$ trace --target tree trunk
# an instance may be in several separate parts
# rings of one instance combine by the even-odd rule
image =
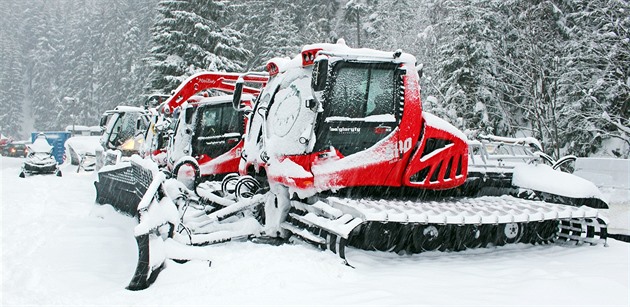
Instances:
[[[361,29],[360,16],[358,12],[357,11],[356,21],[357,39],[357,48],[361,48],[361,39],[360,35]]]

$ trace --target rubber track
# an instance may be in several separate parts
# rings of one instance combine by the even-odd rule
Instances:
[[[455,251],[479,247],[495,246],[519,242],[537,244],[555,243],[586,244],[605,244],[608,237],[606,223],[599,215],[597,210],[586,207],[578,207],[517,198],[509,196],[491,197],[487,196],[478,198],[455,198],[435,201],[354,199],[333,197],[326,198],[313,204],[292,201],[292,209],[287,219],[286,229],[308,242],[337,253],[345,258],[339,251],[344,251],[346,243],[361,249],[413,253],[417,253],[430,250]],[[431,236],[432,232],[440,235]]]

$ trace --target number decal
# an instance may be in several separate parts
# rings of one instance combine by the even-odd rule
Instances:
[[[412,146],[412,139],[410,138],[408,138],[403,141],[399,141],[399,150],[401,154],[404,154],[411,150]]]

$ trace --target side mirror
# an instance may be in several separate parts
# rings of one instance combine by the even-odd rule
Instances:
[[[236,81],[235,86],[232,102],[233,107],[236,111],[240,109],[241,98],[243,89],[243,84],[244,82],[242,78],[240,78]]]
[[[105,127],[107,123],[107,117],[108,119],[107,115],[105,115],[101,117],[100,120],[100,125],[101,127]]]
[[[422,63],[418,65],[415,68],[419,76],[419,78],[422,78],[423,76],[423,65]]]
[[[186,123],[187,124],[192,124],[192,120],[194,112],[192,108],[187,108],[183,110],[184,114],[184,119]]]
[[[317,103],[315,99],[307,99],[305,102],[305,107],[309,109],[314,109],[317,105]]]
[[[313,69],[311,86],[314,91],[323,91],[325,88],[328,72],[328,58],[322,58],[317,60]]]

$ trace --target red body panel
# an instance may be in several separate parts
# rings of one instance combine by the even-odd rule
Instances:
[[[468,158],[468,147],[467,142],[447,131],[425,124],[423,136],[419,146],[410,160],[403,177],[403,184],[407,186],[435,190],[448,189],[456,187],[464,183],[466,179]],[[432,139],[449,140],[451,143],[443,147],[437,149],[423,156],[427,143],[427,139]],[[417,180],[411,177],[424,170]]]
[[[234,173],[238,171],[241,158],[241,154],[244,142],[242,138],[235,147],[232,148],[227,152],[213,159],[205,155],[201,155],[197,160],[199,164],[200,172],[200,176],[206,176],[219,174]]]

